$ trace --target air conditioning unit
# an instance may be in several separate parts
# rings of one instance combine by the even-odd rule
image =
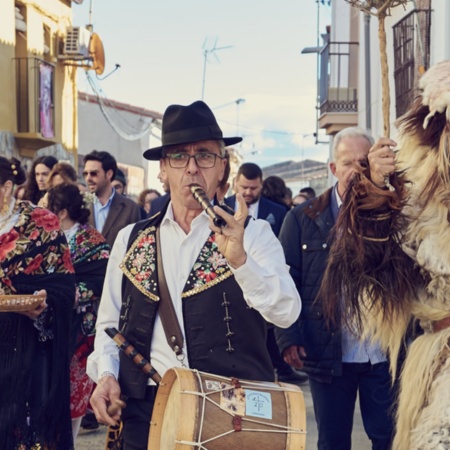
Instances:
[[[91,36],[91,32],[87,29],[82,27],[67,27],[66,31],[66,35],[64,43],[64,49],[63,51],[65,56],[69,56],[75,58],[89,58],[89,44]]]

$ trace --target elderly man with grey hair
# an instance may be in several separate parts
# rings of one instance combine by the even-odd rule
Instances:
[[[338,181],[334,186],[310,202],[297,206],[286,215],[279,237],[285,252],[287,263],[303,303],[303,307],[297,323],[287,329],[276,329],[277,341],[286,362],[292,366],[308,373],[318,429],[318,450],[350,450],[354,410],[356,399],[359,393],[360,407],[365,429],[374,449],[390,449],[393,432],[392,406],[393,396],[387,359],[380,347],[369,339],[362,340],[343,317],[340,325],[328,325],[323,313],[327,298],[318,298],[318,293],[327,264],[331,243],[341,231],[332,232],[350,181],[355,174],[367,166],[368,153],[374,142],[372,137],[364,130],[357,128],[346,128],[335,136],[330,169]]]

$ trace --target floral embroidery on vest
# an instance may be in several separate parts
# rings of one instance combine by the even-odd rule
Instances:
[[[154,301],[159,301],[156,272],[156,245],[155,232],[156,228],[152,226],[140,232],[138,236],[131,246],[120,266],[121,269],[125,275],[139,291]],[[187,280],[182,295],[182,299],[196,294],[216,285],[222,281],[233,275],[224,256],[220,252],[215,241],[215,234],[212,232],[203,246]]]
[[[122,271],[138,290],[151,299],[155,301],[159,301],[156,277],[152,276],[156,269],[156,252],[155,227],[149,227],[139,233],[138,237],[132,244],[120,266]]]
[[[224,256],[220,252],[215,241],[215,235],[213,231],[209,236],[198,257],[188,278],[182,294],[182,299],[196,294],[216,285],[227,278],[233,275]]]

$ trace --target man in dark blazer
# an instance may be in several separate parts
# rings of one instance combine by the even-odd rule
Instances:
[[[249,214],[254,218],[266,220],[271,226],[272,230],[277,237],[288,209],[284,206],[274,202],[262,196],[261,193],[263,185],[263,176],[261,168],[257,164],[251,163],[244,163],[239,167],[235,181],[234,192],[242,194],[248,206]],[[307,375],[295,372],[282,358],[275,340],[273,327],[269,323],[267,338],[267,347],[279,381],[301,384],[307,381]],[[234,195],[225,199],[225,203],[234,210],[236,209],[236,196]]]
[[[84,157],[84,168],[83,175],[89,190],[96,195],[96,202],[91,207],[90,224],[96,228],[105,238],[108,244],[112,247],[119,231],[126,226],[141,220],[141,215],[139,207],[134,201],[116,192],[112,184],[117,172],[117,164],[115,159],[112,155],[105,151],[97,151],[95,150]]]
[[[288,210],[285,206],[276,203],[262,196],[261,193],[263,182],[263,176],[261,168],[257,165],[253,163],[244,163],[239,167],[235,182],[235,191],[242,194],[246,202],[249,209],[249,213],[252,217],[265,220],[270,224],[275,235],[278,236],[285,216]],[[225,199],[225,203],[234,210],[236,210],[236,197],[234,195]]]

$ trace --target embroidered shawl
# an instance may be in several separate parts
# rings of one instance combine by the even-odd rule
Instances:
[[[73,337],[77,339],[75,346],[76,349],[82,342],[85,336],[91,336],[95,334],[95,326],[100,299],[110,251],[110,248],[105,239],[96,229],[87,224],[80,225],[77,231],[69,241],[69,245],[70,253],[75,272],[76,284],[76,317],[72,325]]]
[[[60,228],[58,219],[54,214],[23,201],[18,203],[19,220],[13,228],[0,236],[0,294],[29,294],[42,289],[46,289],[48,307],[36,322],[19,313],[0,313],[0,449],[14,449],[21,445],[27,448],[40,445],[50,450],[73,448],[71,429],[69,401],[70,396],[69,381],[69,347],[70,319],[75,297],[75,280],[67,242]]]

